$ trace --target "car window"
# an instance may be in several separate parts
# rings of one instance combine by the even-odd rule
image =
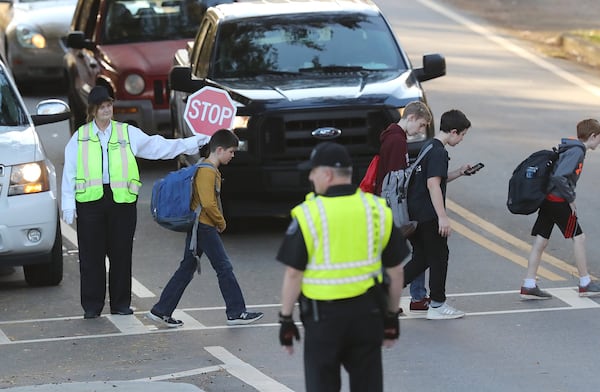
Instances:
[[[0,73],[0,127],[11,126],[9,127],[18,126],[25,126],[29,124],[26,113],[4,73]]]
[[[218,33],[214,66],[211,70],[212,78],[240,77],[247,77],[271,73],[294,73],[315,70],[332,69],[347,70],[403,70],[407,68],[392,33],[382,17],[348,13],[327,15],[313,14],[241,20],[223,23]]]
[[[200,21],[206,10],[206,6],[202,1],[194,0],[170,0],[166,1],[162,0],[157,1],[149,0],[113,0],[108,2],[106,18],[102,40],[103,44],[112,44],[136,42],[168,40],[184,38],[192,38],[196,34]]]

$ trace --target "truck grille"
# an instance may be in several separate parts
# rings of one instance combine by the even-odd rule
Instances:
[[[259,132],[252,132],[253,136],[259,134],[260,139],[248,144],[256,146],[262,150],[258,155],[266,161],[298,161],[306,159],[315,145],[321,141],[311,135],[312,131],[321,127],[335,127],[342,131],[341,136],[335,139],[336,142],[345,145],[353,156],[366,156],[370,157],[379,149],[379,134],[392,120],[389,114],[385,109],[375,110],[363,110],[359,109],[353,109],[337,110],[333,109],[320,111],[281,113],[258,119],[252,126],[258,125]],[[242,137],[251,135],[239,135]]]
[[[169,100],[169,92],[167,88],[168,84],[166,80],[157,79],[152,82],[154,95],[154,102],[156,106],[162,107],[166,107]]]

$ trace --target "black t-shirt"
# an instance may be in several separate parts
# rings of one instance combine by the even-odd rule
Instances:
[[[427,185],[427,179],[434,177],[441,177],[441,189],[445,203],[448,166],[449,157],[447,151],[441,141],[437,139],[432,140],[433,147],[420,162],[419,166],[415,168],[408,191],[408,205],[410,218],[418,222],[425,222],[439,219],[433,206]]]
[[[308,255],[303,236],[297,221],[294,218],[287,229],[285,237],[277,255],[277,259],[284,264],[293,268],[304,271],[308,262]],[[405,239],[398,228],[393,226],[389,241],[382,253],[382,265],[387,268],[393,267],[402,263],[409,253],[409,249]],[[324,196],[332,197],[348,195],[354,194],[356,190],[356,185],[342,185],[338,186],[330,187]]]

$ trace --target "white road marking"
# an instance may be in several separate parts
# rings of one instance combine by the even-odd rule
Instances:
[[[5,333],[1,330],[0,331],[0,345],[5,344],[9,344],[12,342]]]
[[[566,81],[571,83],[581,88],[600,98],[600,88],[573,74],[568,72],[519,46],[500,36],[491,32],[490,30],[456,13],[445,7],[430,0],[417,0],[422,4],[432,10],[449,18],[502,47],[520,57],[552,73]]]
[[[138,318],[132,315],[112,315],[112,314],[105,317],[112,322],[123,334],[143,334],[148,332],[149,328],[142,323]]]
[[[210,346],[203,348],[208,352],[223,363],[222,365],[211,366],[173,373],[137,379],[131,381],[161,381],[170,380],[225,370],[226,371],[243,382],[253,387],[260,392],[295,392],[286,386],[269,377],[252,366],[238,358],[221,346]]]
[[[184,325],[180,328],[187,329],[201,329],[206,327],[196,319],[191,316],[185,312],[177,309],[173,312],[172,316],[174,319],[183,321]]]
[[[211,346],[204,349],[224,363],[222,367],[234,376],[261,392],[294,392],[291,389],[262,373],[247,363],[241,360],[222,347],[218,346]]]
[[[228,326],[226,324],[207,326],[190,316],[187,312],[196,311],[205,311],[224,310],[224,307],[208,307],[204,308],[193,308],[177,310],[174,314],[175,318],[186,319],[184,327],[180,328],[157,328],[143,324],[134,316],[100,315],[113,322],[121,332],[87,335],[61,336],[62,337],[19,340],[12,340],[3,337],[0,329],[0,346],[6,344],[20,344],[106,338],[131,335],[139,335],[159,333],[176,333],[180,331],[221,330],[239,328],[276,328],[280,325],[275,322],[265,322],[246,325]],[[467,312],[467,316],[481,316],[505,314],[531,313],[555,311],[591,309],[600,309],[600,304],[589,298],[579,298],[575,287],[545,289],[555,297],[554,301],[560,300],[559,306],[539,308],[518,308],[518,303],[527,303],[531,304],[538,301],[523,301],[507,303],[512,309],[494,311],[472,312]],[[0,326],[5,325],[23,324],[56,321],[81,320],[81,316],[75,317],[63,317],[39,319],[0,321]],[[518,289],[508,291],[478,292],[448,294],[448,298],[457,297],[473,297],[511,294],[517,297],[519,293]],[[425,317],[426,312],[416,313],[408,311],[410,297],[401,297],[401,305],[406,311],[402,319],[417,319]],[[252,306],[254,308],[270,308],[279,309],[281,304],[264,304]],[[134,312],[138,314],[146,312]],[[542,302],[547,303],[552,300]]]
[[[136,278],[132,277],[132,294],[136,295],[139,298],[151,298],[156,297],[156,295],[139,282]],[[76,231],[72,227],[61,220],[61,229],[63,237],[64,237],[75,246],[78,244]],[[109,266],[108,259],[106,259],[106,267],[108,271]]]
[[[207,367],[188,370],[174,373],[170,373],[165,375],[152,376],[150,377],[137,379],[131,381],[160,381],[169,380],[187,377],[214,372],[222,370],[222,367],[218,365],[212,366]]]

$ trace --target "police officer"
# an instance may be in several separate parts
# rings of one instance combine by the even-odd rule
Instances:
[[[109,290],[111,314],[127,315],[133,313],[131,307],[132,249],[137,217],[136,203],[141,185],[138,167],[135,157],[150,159],[171,159],[181,154],[197,154],[200,146],[208,142],[209,136],[198,136],[169,140],[157,135],[149,136],[138,128],[127,124],[113,121],[113,100],[105,86],[96,86],[89,92],[88,99],[87,122],[77,130],[66,145],[62,186],[61,207],[64,221],[70,225],[76,219],[80,266],[80,294],[85,320],[99,317],[104,306],[106,287],[106,276],[105,257],[109,257]]]
[[[306,387],[308,392],[323,391],[340,391],[340,366],[344,366],[349,374],[350,391],[378,392],[383,390],[381,346],[391,347],[399,336],[398,310],[403,283],[403,268],[401,263],[409,253],[408,246],[399,229],[393,225],[392,215],[384,200],[369,193],[364,193],[351,184],[352,171],[350,155],[343,146],[329,141],[318,145],[313,151],[309,161],[300,165],[300,169],[310,169],[309,179],[313,184],[315,192],[308,195],[305,201],[291,210],[292,220],[277,256],[286,267],[283,280],[280,319],[280,343],[289,353],[293,354],[293,339],[299,340],[299,333],[292,316],[295,302],[300,301],[300,316],[305,330],[304,363]],[[384,289],[382,269],[389,278],[389,287]]]

